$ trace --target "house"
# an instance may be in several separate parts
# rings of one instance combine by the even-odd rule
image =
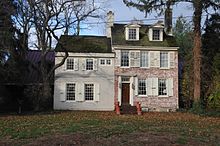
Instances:
[[[114,99],[116,104],[118,101],[120,106],[127,104],[128,105],[135,106],[137,102],[141,105],[143,111],[175,111],[178,107],[178,48],[176,45],[174,37],[172,35],[171,22],[167,22],[164,24],[169,24],[164,26],[163,22],[159,21],[152,25],[147,25],[137,21],[133,21],[128,24],[122,24],[114,23],[114,14],[110,11],[107,16],[108,17],[107,30],[107,37],[112,39],[112,51],[116,53],[115,61],[114,74],[115,78],[114,83],[114,93],[115,91]],[[173,19],[165,19],[164,21]]]
[[[65,35],[61,36],[60,40],[69,53],[69,56],[63,65],[55,71],[54,104],[54,109],[65,110],[114,110],[118,105],[122,108],[124,105],[129,106],[141,105],[142,111],[175,111],[178,107],[178,49],[174,38],[172,35],[172,19],[166,18],[171,15],[170,11],[166,16],[165,21],[165,26],[161,20],[152,25],[147,25],[137,21],[133,21],[127,24],[122,24],[114,23],[114,14],[110,11],[107,15],[107,36],[71,36]],[[58,44],[56,48],[55,64],[61,61],[63,53]]]
[[[69,53],[69,56],[66,60],[63,66],[59,67],[55,72],[54,91],[54,109],[59,110],[89,110],[114,111],[114,59],[115,55],[111,50],[111,39],[104,36],[78,36],[62,35],[59,41],[62,43]],[[64,53],[58,43],[56,50],[55,64],[59,63],[62,59]]]

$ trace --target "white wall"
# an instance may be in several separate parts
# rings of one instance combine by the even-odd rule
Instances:
[[[89,110],[106,111],[110,111],[114,110],[114,54],[110,53],[109,52],[107,56],[105,52],[104,58],[113,60],[112,61],[112,65],[108,65],[100,66],[100,62],[99,64],[100,59],[97,55],[93,56],[89,55],[90,56],[86,56],[84,52],[84,55],[79,55],[74,57],[80,58],[79,59],[79,69],[76,71],[69,71],[65,70],[65,65],[62,66],[58,68],[55,72],[54,94],[54,109],[59,110]],[[66,83],[74,83],[83,85],[85,83],[90,83],[99,84],[99,101],[63,101],[59,100],[65,96],[66,88],[65,90]],[[98,59],[98,70],[94,71],[83,71],[81,65],[83,58],[88,58],[86,57],[90,57]],[[56,63],[61,62],[59,61],[63,58],[61,57],[56,57],[55,62]],[[73,52],[70,57],[74,56]],[[75,90],[79,90],[81,89],[77,89]]]

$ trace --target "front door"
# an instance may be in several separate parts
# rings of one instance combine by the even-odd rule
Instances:
[[[129,104],[130,90],[130,83],[122,83],[122,104]]]

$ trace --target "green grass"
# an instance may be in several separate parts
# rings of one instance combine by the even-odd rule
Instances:
[[[112,112],[78,112],[55,112],[51,114],[28,115],[20,116],[13,115],[5,116],[0,117],[0,141],[2,141],[6,138],[17,141],[22,141],[34,139],[39,137],[56,134],[62,134],[81,133],[91,138],[110,138],[116,136],[130,135],[136,133],[152,133],[162,135],[169,135],[173,136],[177,144],[187,144],[191,140],[195,142],[199,142],[203,144],[218,145],[220,140],[220,118],[216,117],[207,117],[196,115],[189,113],[146,113],[142,116],[132,115],[123,115],[119,116]],[[122,144],[124,140],[125,144],[126,143],[125,139],[122,139]]]

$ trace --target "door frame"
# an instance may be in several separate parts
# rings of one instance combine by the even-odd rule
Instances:
[[[123,93],[122,88],[122,83],[129,83],[130,85],[130,92],[129,90],[130,95],[129,100],[129,104],[133,106],[134,104],[134,95],[135,91],[134,91],[135,89],[133,87],[135,83],[134,78],[134,76],[118,76],[118,97],[119,105],[121,105],[122,101],[122,91]],[[125,77],[129,78],[129,80],[127,81],[122,81],[122,78]]]

